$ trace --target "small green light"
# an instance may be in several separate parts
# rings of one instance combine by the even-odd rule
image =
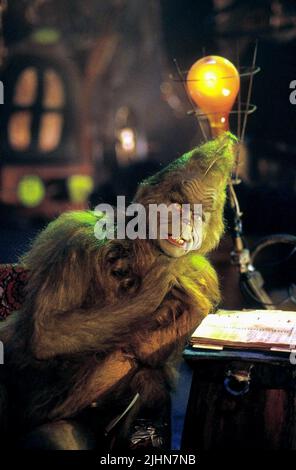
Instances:
[[[93,180],[91,176],[87,175],[73,175],[68,178],[67,183],[69,194],[70,200],[74,203],[83,203],[87,201],[89,196],[93,190],[94,186]]]
[[[17,189],[18,197],[23,206],[32,208],[37,206],[41,203],[45,196],[45,188],[41,178],[36,175],[25,175],[19,182]]]
[[[56,29],[50,28],[40,28],[33,32],[32,37],[33,41],[37,43],[45,45],[49,44],[53,44],[58,42],[60,38],[60,33]]]

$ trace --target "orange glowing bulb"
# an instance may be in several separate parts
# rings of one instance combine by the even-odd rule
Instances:
[[[207,115],[212,131],[213,136],[219,135],[220,133],[229,129],[229,115],[238,93],[240,85],[240,77],[238,72],[234,65],[228,60],[222,57],[213,55],[202,58],[195,62],[189,71],[187,77],[187,83],[188,91],[192,99],[201,110]]]

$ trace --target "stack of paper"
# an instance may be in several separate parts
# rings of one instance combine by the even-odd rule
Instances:
[[[232,311],[220,310],[215,314],[210,314],[204,319],[192,335],[191,342],[194,347],[217,349],[223,349],[223,347],[271,350],[284,351],[290,351],[296,349],[296,312],[275,310],[270,311],[264,310],[238,311]]]

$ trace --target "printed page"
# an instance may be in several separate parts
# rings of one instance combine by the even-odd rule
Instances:
[[[218,344],[235,346],[258,347],[286,347],[290,349],[294,349],[296,344],[296,312],[290,312],[277,310],[269,311],[264,310],[242,311],[225,311],[221,310],[216,314],[208,315],[202,322],[192,335],[192,343],[200,342],[204,344]]]

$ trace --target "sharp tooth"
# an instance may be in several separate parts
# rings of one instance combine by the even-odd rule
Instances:
[[[185,243],[184,239],[180,237],[176,238],[175,238],[171,236],[169,236],[170,239],[176,243],[180,245],[183,245]]]

